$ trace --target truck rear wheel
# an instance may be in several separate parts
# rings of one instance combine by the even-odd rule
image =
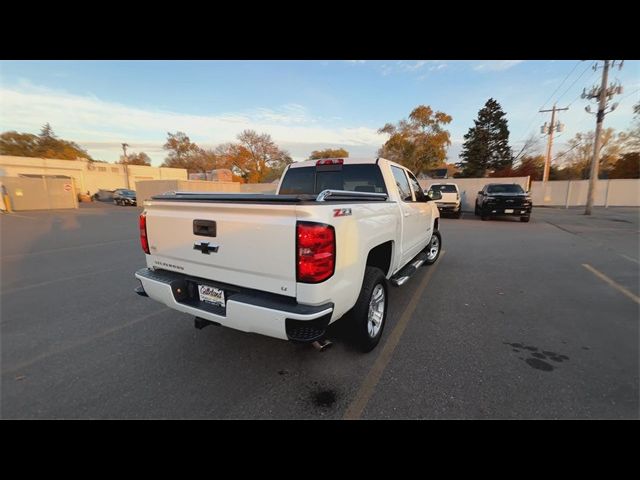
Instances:
[[[363,353],[369,352],[375,348],[380,341],[386,320],[388,300],[386,279],[382,271],[378,268],[366,266],[364,278],[360,294],[356,303],[352,310],[352,318],[353,336],[356,343]]]

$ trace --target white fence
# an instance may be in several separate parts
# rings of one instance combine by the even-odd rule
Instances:
[[[275,194],[278,184],[276,183],[255,183],[253,184],[240,184],[240,192],[245,193]]]
[[[572,180],[570,181],[548,181],[546,187],[542,181],[532,181],[531,195],[534,206],[582,206],[586,205],[588,189],[588,180]],[[594,195],[594,206],[640,206],[640,179],[614,179],[612,180],[597,180]]]
[[[447,183],[455,183],[458,187],[461,195],[462,205],[462,209],[466,211],[473,211],[477,194],[485,185],[491,183],[514,184],[519,184],[526,192],[529,188],[529,176],[524,177],[487,178],[457,178],[436,180],[436,179],[421,180],[419,183],[427,191],[428,187],[434,184]]]
[[[147,181],[138,181],[135,186],[138,204],[142,205],[145,200],[149,200],[152,196],[161,194],[165,192],[172,191],[204,192],[217,193],[236,193],[240,192],[240,183],[236,182],[222,182],[191,180],[149,180]]]

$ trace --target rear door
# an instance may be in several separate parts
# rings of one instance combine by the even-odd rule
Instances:
[[[433,221],[433,206],[427,203],[427,198],[414,175],[408,170],[406,171],[414,194],[413,203],[413,207],[417,212],[417,219],[414,232],[417,249],[420,250],[426,245],[431,236],[431,228]]]
[[[401,265],[405,264],[417,254],[417,243],[418,232],[421,222],[420,210],[416,207],[412,190],[410,186],[408,177],[403,168],[391,165],[391,169],[400,197],[400,209],[402,216],[402,226],[400,234],[401,242]]]

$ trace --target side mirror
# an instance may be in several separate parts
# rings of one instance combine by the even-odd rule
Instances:
[[[436,190],[437,191],[432,191],[430,190],[427,195],[428,199],[433,201],[442,199],[442,195],[440,191]]]
[[[483,191],[481,190],[482,191],[478,191],[479,196],[480,195],[483,195]]]

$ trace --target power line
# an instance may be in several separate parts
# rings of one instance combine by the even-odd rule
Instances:
[[[571,70],[565,77],[558,87],[556,89],[542,105],[539,109],[542,109],[562,86],[566,81],[573,73],[576,69],[578,65],[583,61],[579,59]],[[530,123],[528,125],[524,130],[526,133],[524,138],[519,142],[524,142],[523,148],[520,151],[514,158],[515,160],[520,156],[527,146],[528,133],[530,128],[537,118],[537,112],[531,119]],[[579,79],[583,75],[586,70],[577,78]]]
[[[582,97],[582,93],[580,93],[570,102],[568,106],[572,105],[574,102]],[[597,73],[597,71],[594,71],[591,76],[586,79],[586,81],[590,81]]]
[[[625,99],[634,94],[640,92],[640,89],[635,89],[637,90],[633,91],[627,95],[621,98],[619,101],[620,102]]]
[[[582,60],[578,60],[577,62],[561,83],[556,89],[543,104],[540,108],[541,109],[542,109],[562,86],[570,76],[575,70]]]
[[[563,93],[556,101],[559,101],[577,82],[584,74],[590,68],[591,68],[589,64],[587,67],[574,81]]]
[[[554,160],[557,160],[567,154],[574,149],[583,144],[585,140],[581,140],[568,150],[561,153],[554,158]]]

